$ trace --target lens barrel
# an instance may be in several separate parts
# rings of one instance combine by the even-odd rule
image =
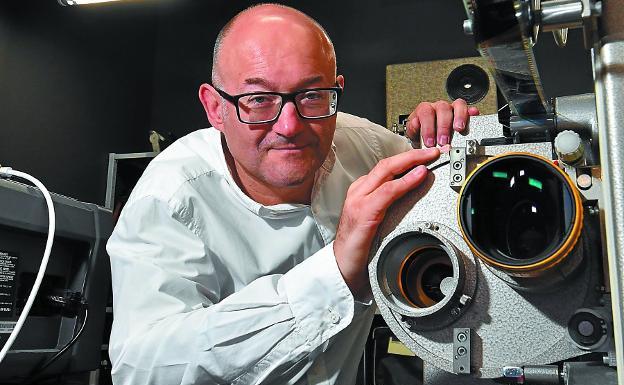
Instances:
[[[526,277],[539,276],[562,263],[574,248],[580,236],[583,220],[583,212],[580,194],[566,174],[550,160],[530,153],[508,153],[491,159],[476,168],[468,177],[460,193],[458,208],[458,216],[461,232],[470,248],[476,256],[489,265],[513,276]]]
[[[437,330],[457,320],[468,307],[476,287],[476,273],[474,261],[467,258],[454,244],[461,242],[461,236],[443,225],[431,222],[416,222],[411,230],[402,232],[393,237],[391,241],[381,247],[379,258],[373,265],[374,272],[372,286],[378,288],[383,297],[382,301],[391,309],[399,314],[410,329],[417,330]]]

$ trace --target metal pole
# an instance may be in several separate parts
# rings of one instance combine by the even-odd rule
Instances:
[[[597,113],[599,128],[600,154],[603,176],[603,184],[605,224],[612,304],[614,334],[618,372],[618,384],[624,385],[624,334],[623,330],[624,310],[624,142],[624,62],[624,0],[603,0],[603,9],[601,22],[600,41],[597,45],[594,54],[594,62]]]

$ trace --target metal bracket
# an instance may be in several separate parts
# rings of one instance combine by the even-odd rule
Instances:
[[[471,371],[471,328],[453,328],[453,371],[457,374],[469,374]]]
[[[465,180],[466,176],[466,155],[467,149],[460,147],[453,147],[449,153],[450,157],[450,168],[449,166],[450,174],[450,187],[456,189],[460,188],[463,184]]]

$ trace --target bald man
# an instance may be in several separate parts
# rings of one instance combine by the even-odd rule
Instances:
[[[435,144],[448,144],[453,130],[463,130],[470,114],[464,102],[421,103],[410,117],[409,135],[421,134],[429,149],[414,151],[406,140],[366,120],[336,111],[346,82],[336,72],[335,50],[327,34],[316,22],[300,12],[284,6],[265,4],[243,11],[223,28],[215,46],[212,85],[202,84],[198,93],[212,127],[192,133],[176,142],[152,161],[129,198],[107,247],[111,258],[114,296],[114,321],[110,344],[114,384],[353,384],[373,313],[366,263],[374,234],[391,202],[418,186],[427,176],[425,165],[440,156]]]

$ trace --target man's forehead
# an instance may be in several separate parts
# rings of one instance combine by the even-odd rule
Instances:
[[[292,86],[304,87],[324,80],[333,81],[335,76],[335,60],[331,44],[323,32],[313,23],[302,17],[289,18],[290,15],[275,14],[269,13],[240,18],[232,26],[227,36],[223,41],[220,68],[224,81],[231,80],[239,84],[255,84],[268,89],[275,89],[275,84],[270,84],[278,77],[282,80],[290,75],[296,78],[297,84]]]
[[[297,14],[273,13],[252,13],[239,17],[232,25],[223,43],[225,45],[233,45],[261,43],[274,44],[275,48],[279,48],[282,45],[287,44],[295,40],[306,39],[300,42],[308,44],[315,42],[318,46],[331,45],[324,33],[317,25],[310,20]]]
[[[255,24],[259,26],[263,24],[267,25],[272,24],[280,24],[304,27],[310,30],[317,30],[322,33],[318,25],[308,16],[292,8],[273,5],[263,5],[248,10],[238,15],[232,22],[230,29],[232,31],[239,27]]]

